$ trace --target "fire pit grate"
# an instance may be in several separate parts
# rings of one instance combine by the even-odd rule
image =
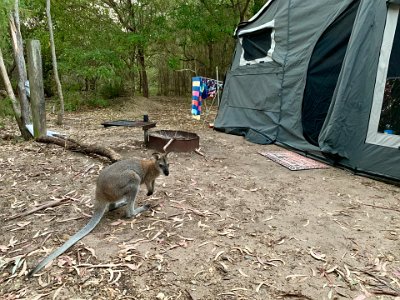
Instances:
[[[153,131],[149,133],[148,147],[156,150],[160,152],[188,152],[193,151],[199,148],[199,136],[194,133],[182,131],[164,130],[160,130],[158,131]]]

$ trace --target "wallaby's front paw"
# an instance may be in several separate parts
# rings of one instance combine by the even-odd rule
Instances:
[[[152,191],[148,191],[147,196],[150,196],[154,193]]]

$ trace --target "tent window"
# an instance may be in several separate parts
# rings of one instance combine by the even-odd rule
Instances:
[[[399,5],[390,5],[389,7],[383,39],[379,61],[377,77],[375,85],[374,98],[370,118],[367,138],[367,142],[384,146],[396,148],[400,147],[400,28]]]
[[[248,65],[267,62],[272,62],[272,54],[274,50],[275,45],[274,36],[274,20],[264,24],[255,28],[242,30],[238,34],[240,43],[242,47],[242,54],[240,60],[240,65]]]
[[[378,128],[378,132],[382,133],[386,133],[400,135],[400,23],[400,18],[398,18],[396,30],[394,38],[393,45],[390,57],[389,64],[388,72],[385,85],[385,89],[381,111],[381,114]]]
[[[247,61],[251,61],[262,58],[267,56],[269,51],[271,47],[271,38],[272,28],[267,28],[263,30],[246,35],[242,37],[242,45],[244,53],[244,59]]]

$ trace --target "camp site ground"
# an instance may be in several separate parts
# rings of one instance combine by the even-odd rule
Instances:
[[[11,140],[1,140],[0,157],[1,236],[0,241],[0,292],[2,299],[301,299],[396,299],[400,286],[400,198],[399,187],[353,174],[337,168],[291,171],[259,155],[259,151],[281,151],[281,147],[253,144],[238,136],[223,134],[209,128],[208,124],[192,119],[189,112],[190,99],[142,98],[123,100],[116,108],[68,113],[64,128],[55,126],[55,115],[49,114],[49,128],[67,133],[76,139],[89,144],[98,143],[108,146],[125,156],[149,157],[153,151],[143,147],[143,131],[139,128],[115,127],[105,128],[100,124],[106,120],[129,119],[141,116],[146,112],[159,129],[183,129],[199,134],[202,157],[195,153],[175,153],[171,155],[170,176],[157,178],[155,195],[147,197],[142,189],[138,202],[159,203],[152,213],[145,213],[133,220],[126,220],[122,211],[110,212],[95,230],[36,277],[27,281],[24,274],[52,249],[58,246],[85,224],[92,213],[91,201],[98,173],[108,162],[64,150],[59,146]],[[65,203],[6,223],[4,218],[64,197]],[[17,134],[16,126],[11,119],[4,129],[6,133]]]

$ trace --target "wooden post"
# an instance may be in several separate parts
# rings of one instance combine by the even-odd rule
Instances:
[[[44,97],[43,78],[42,66],[41,49],[40,42],[37,40],[29,40],[27,46],[28,70],[28,77],[30,85],[30,93],[32,116],[33,122],[34,138],[44,137],[47,133],[46,122],[45,99]]]

